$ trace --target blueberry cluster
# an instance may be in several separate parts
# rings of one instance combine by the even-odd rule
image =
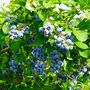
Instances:
[[[19,65],[16,60],[12,60],[8,62],[8,64],[10,68],[11,71],[18,74],[19,75],[21,75],[23,71],[21,68],[22,64],[20,63]]]
[[[58,71],[61,67],[62,63],[62,61],[60,57],[58,52],[55,50],[54,49],[52,53],[51,51],[50,58],[50,59],[52,62],[50,69],[50,71],[55,72],[53,73],[58,73]]]
[[[45,63],[43,62],[38,61],[40,60],[36,60],[36,62],[34,66],[34,71],[45,76],[46,74],[44,70],[46,67]]]
[[[14,72],[17,72],[17,69],[18,65],[16,61],[17,60],[12,60],[8,62],[9,66],[10,66],[10,70]]]
[[[53,29],[54,31],[54,26],[52,25],[50,24],[52,23],[46,22],[48,23],[44,24],[44,26],[39,28],[39,30],[43,36],[44,35],[46,37],[48,37],[51,33],[52,35]]]
[[[42,60],[46,60],[46,54],[44,49],[38,46],[34,47],[32,49],[32,54],[35,59]]]
[[[35,61],[31,61],[30,59],[30,63],[32,64],[34,71],[45,76],[46,75],[45,71],[44,71],[46,67],[45,62],[46,64],[46,59],[47,57],[45,51],[42,47],[37,46],[32,48],[32,52],[33,60]]]
[[[55,46],[61,49],[62,50],[72,50],[73,48],[73,42],[71,36],[69,36],[65,31],[64,32],[62,27],[58,27],[56,30],[56,35],[54,35],[55,42]]]
[[[16,38],[20,38],[23,37],[24,34],[28,34],[29,32],[29,27],[28,26],[21,28],[20,32],[18,29],[17,31],[17,26],[16,25],[12,25],[10,28],[10,32],[9,33],[11,41],[12,40]]]

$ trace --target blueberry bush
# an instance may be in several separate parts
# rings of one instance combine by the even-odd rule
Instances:
[[[1,9],[0,10],[0,90],[90,90],[90,0],[11,0],[9,5],[5,6],[4,4],[0,4]]]

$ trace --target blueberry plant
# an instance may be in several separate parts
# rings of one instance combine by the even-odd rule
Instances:
[[[10,4],[6,7],[1,9],[0,14],[0,90],[90,90],[90,0],[11,0]]]

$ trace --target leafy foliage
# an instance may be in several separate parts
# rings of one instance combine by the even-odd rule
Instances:
[[[53,90],[90,90],[89,84],[90,80],[90,9],[89,11],[90,5],[90,0],[47,0],[11,0],[10,4],[6,7],[7,6],[1,8],[3,9],[0,11],[0,63],[0,90]]]

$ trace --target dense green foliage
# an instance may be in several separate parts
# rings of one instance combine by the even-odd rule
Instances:
[[[90,90],[90,0],[11,0],[10,4],[6,7],[3,6],[1,11],[0,12],[0,90]]]

